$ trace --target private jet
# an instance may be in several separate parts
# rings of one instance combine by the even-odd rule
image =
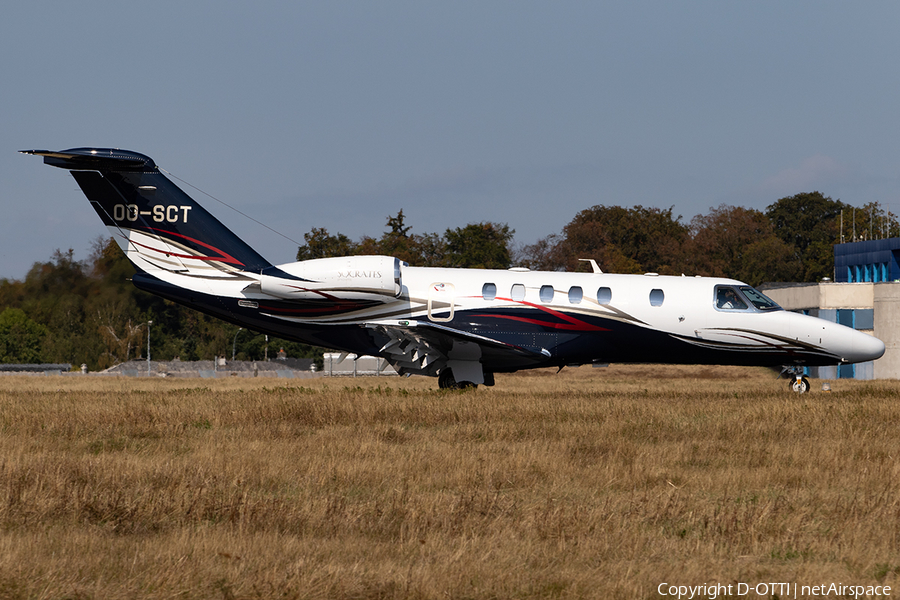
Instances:
[[[839,324],[785,310],[745,282],[724,278],[604,273],[590,258],[591,273],[415,267],[390,256],[346,256],[272,265],[166,177],[150,157],[136,152],[105,148],[77,148],[62,151],[26,150],[22,153],[41,156],[46,164],[68,170],[137,271],[132,282],[141,289],[247,329],[354,354],[383,357],[402,375],[436,376],[441,389],[494,384],[494,374],[536,368],[617,363],[707,364],[779,367],[792,373],[791,388],[801,393],[810,389],[802,368],[870,361],[882,356],[886,348],[879,339]]]

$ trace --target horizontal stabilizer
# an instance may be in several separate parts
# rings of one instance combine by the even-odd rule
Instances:
[[[35,150],[19,151],[24,154],[43,156],[45,164],[71,170],[106,170],[121,171],[144,170],[156,170],[156,166],[153,160],[145,155],[129,151],[114,149],[77,148],[61,151]]]

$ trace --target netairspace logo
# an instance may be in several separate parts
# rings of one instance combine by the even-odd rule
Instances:
[[[796,583],[762,583],[706,584],[693,586],[660,584],[657,589],[658,595],[676,598],[680,600],[704,599],[713,600],[725,596],[753,596],[789,598],[797,599],[811,597],[831,596],[849,598],[891,597],[891,586],[879,586],[845,585],[841,583],[811,585],[800,585]]]

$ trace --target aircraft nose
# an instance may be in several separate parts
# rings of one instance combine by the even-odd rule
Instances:
[[[880,358],[885,353],[885,344],[879,339],[873,336],[855,330],[852,342],[852,351],[853,357],[845,357],[852,362],[861,362],[873,360]]]

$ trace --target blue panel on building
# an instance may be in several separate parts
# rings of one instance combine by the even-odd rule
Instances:
[[[900,280],[900,238],[884,239],[834,245],[835,275],[834,280],[838,282],[879,282]]]
[[[874,362],[872,361],[861,363],[857,363],[855,366],[854,378],[862,380],[870,380],[874,379]]]
[[[843,379],[850,379],[854,378],[855,374],[855,364],[840,364],[838,367],[838,378]]]
[[[854,328],[854,313],[853,309],[837,309],[837,323],[850,328]]]
[[[854,322],[854,328],[861,330],[869,330],[874,329],[874,309],[855,309]]]

